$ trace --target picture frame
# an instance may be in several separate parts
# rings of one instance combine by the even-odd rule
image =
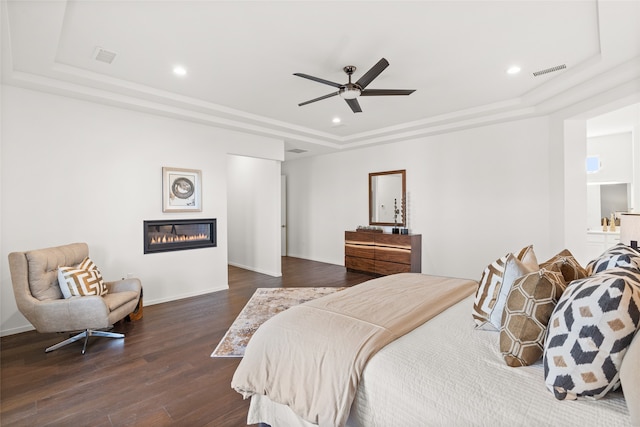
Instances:
[[[201,170],[166,167],[162,167],[163,181],[162,188],[163,208],[163,212],[202,212],[202,189]]]

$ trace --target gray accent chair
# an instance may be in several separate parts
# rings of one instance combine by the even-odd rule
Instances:
[[[49,352],[84,338],[83,354],[85,354],[89,336],[97,336],[115,338],[124,338],[124,334],[105,331],[134,311],[138,304],[142,289],[140,280],[134,278],[112,282],[105,282],[109,293],[103,296],[76,296],[65,299],[58,285],[58,266],[76,266],[89,256],[88,244],[84,243],[75,243],[61,246],[22,252],[13,252],[8,255],[13,289],[18,309],[39,333],[70,332],[78,332],[77,334],[44,350]]]

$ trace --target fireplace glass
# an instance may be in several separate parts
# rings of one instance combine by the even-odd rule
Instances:
[[[216,247],[216,219],[209,219],[179,220],[168,220],[144,221],[144,254],[151,253],[202,248],[211,247]]]

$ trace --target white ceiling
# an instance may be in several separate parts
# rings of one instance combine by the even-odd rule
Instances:
[[[470,126],[551,112],[625,83],[636,82],[640,88],[640,0],[498,1],[195,1],[175,0],[108,1],[2,0],[2,80],[7,83],[223,127],[247,131],[284,140],[286,149],[297,148],[308,150],[305,154],[287,154],[287,159],[449,131]],[[297,71],[340,83],[348,81],[342,67],[355,64],[354,81],[384,56],[391,64],[368,88],[417,89],[411,96],[359,98],[363,112],[354,114],[339,96],[300,107],[296,104],[333,92],[335,88],[292,75]],[[118,54],[110,65],[92,58],[97,46]],[[566,63],[566,69],[536,77],[531,73]],[[176,77],[171,70],[179,63],[189,71],[185,77]],[[505,70],[515,63],[523,69],[517,76],[506,75]],[[340,126],[332,123],[334,116],[342,119]]]

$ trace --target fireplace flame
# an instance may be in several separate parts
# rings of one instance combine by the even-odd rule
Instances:
[[[153,246],[153,244],[160,244],[173,243],[193,241],[204,240],[209,240],[209,236],[207,234],[201,233],[200,234],[190,235],[164,235],[160,237],[152,237],[150,242]]]

